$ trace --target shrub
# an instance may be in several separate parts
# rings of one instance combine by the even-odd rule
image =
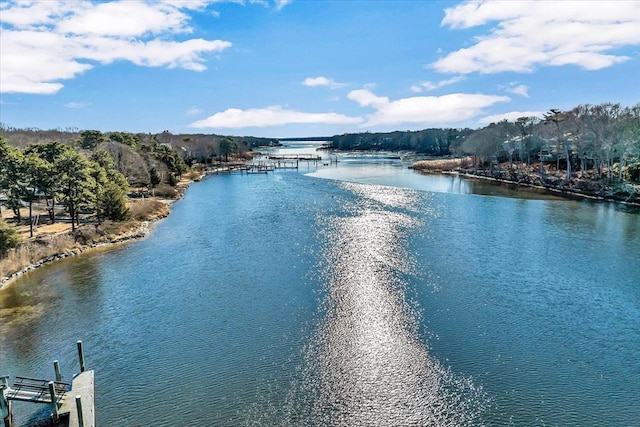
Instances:
[[[153,189],[153,195],[156,197],[170,199],[174,199],[178,197],[178,192],[174,187],[165,184],[161,184]]]
[[[417,170],[432,171],[436,171],[453,170],[461,168],[465,168],[473,166],[473,158],[469,157],[463,158],[441,159],[427,160],[423,160],[415,162],[412,167]]]
[[[130,203],[129,209],[132,219],[140,221],[147,221],[166,216],[168,213],[168,208],[166,204],[154,199],[143,199]]]

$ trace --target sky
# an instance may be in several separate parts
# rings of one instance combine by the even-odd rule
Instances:
[[[132,0],[110,1],[66,0],[0,1],[0,121],[7,127],[50,129],[94,129],[104,131],[198,133],[276,138],[333,135],[355,132],[380,132],[434,128],[479,128],[498,120],[541,115],[553,108],[567,110],[581,104],[619,103],[627,107],[640,103],[640,1],[568,1],[274,0]]]

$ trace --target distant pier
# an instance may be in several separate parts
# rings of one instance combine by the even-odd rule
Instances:
[[[280,155],[270,155],[258,157],[247,163],[234,163],[216,166],[206,171],[207,175],[213,174],[217,175],[222,174],[266,174],[281,169],[299,169],[301,162],[308,165],[311,163],[317,165],[319,161],[323,166],[327,166],[333,163],[338,163],[337,157],[333,158],[325,159],[318,155],[310,154],[284,154]]]
[[[84,355],[82,342],[78,340],[77,344],[80,366],[80,373],[75,374],[71,384],[62,381],[58,360],[54,361],[55,380],[39,379],[16,376],[11,384],[8,375],[0,376],[0,414],[4,427],[15,427],[13,422],[12,401],[21,401],[49,405],[51,409],[51,416],[53,425],[64,427],[95,427],[95,396],[94,371],[85,369]]]

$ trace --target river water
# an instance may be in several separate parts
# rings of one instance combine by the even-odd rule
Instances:
[[[59,359],[66,380],[78,371],[75,342],[83,340],[88,368],[96,372],[96,413],[99,426],[311,426],[390,425],[445,426],[622,426],[639,425],[640,403],[640,215],[630,209],[610,204],[565,200],[457,178],[414,174],[398,159],[382,156],[344,155],[339,162],[261,175],[219,175],[192,185],[147,239],[106,250],[99,250],[38,269],[0,293],[0,374],[53,378],[52,360]],[[48,411],[33,404],[17,404],[14,410],[19,425],[27,425]]]

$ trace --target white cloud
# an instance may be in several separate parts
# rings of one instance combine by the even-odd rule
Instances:
[[[440,96],[417,96],[391,101],[386,97],[380,97],[365,89],[351,91],[348,95],[349,99],[356,101],[360,106],[371,107],[376,110],[362,126],[397,125],[407,123],[420,123],[426,125],[434,125],[463,122],[482,114],[483,109],[499,102],[511,101],[509,97],[477,94],[471,94],[457,93]]]
[[[292,124],[344,124],[344,125],[361,123],[363,119],[359,117],[351,117],[334,113],[307,113],[283,108],[280,106],[272,106],[265,108],[249,109],[245,110],[232,108],[215,114],[205,119],[197,121],[188,126],[195,128],[234,128],[278,126]]]
[[[507,120],[512,122],[516,121],[519,117],[533,117],[542,118],[544,113],[539,111],[513,111],[500,114],[492,115],[481,118],[478,121],[478,123],[485,124],[496,123],[506,119]]]
[[[120,60],[126,60],[140,66],[178,68],[199,71],[206,69],[204,54],[223,52],[231,46],[230,42],[221,40],[187,39],[183,41],[170,40],[174,35],[190,33],[189,17],[184,11],[202,9],[207,2],[194,0],[177,2],[166,1],[146,2],[133,0],[102,3],[94,3],[87,1],[74,1],[53,0],[44,2],[15,2],[2,5],[2,22],[0,42],[0,91],[10,93],[54,94],[63,87],[61,80],[72,79],[92,68],[98,63],[107,64]]]
[[[529,97],[528,92],[528,86],[522,84],[510,88],[507,90],[511,93],[515,94],[520,95],[527,98]]]
[[[93,7],[82,10],[62,20],[56,27],[56,32],[66,34],[112,36],[119,37],[134,37],[146,34],[160,34],[166,31],[177,33],[188,32],[190,31],[186,24],[189,17],[179,9],[168,4],[151,4],[135,1],[126,2],[113,2],[98,4]]]
[[[374,94],[368,89],[360,89],[349,92],[348,98],[356,102],[363,107],[373,107],[377,109],[389,104],[390,102],[388,97],[379,97]]]
[[[442,87],[457,83],[461,81],[465,80],[466,76],[456,76],[449,79],[434,82],[432,81],[424,81],[419,84],[421,85],[415,85],[411,86],[411,91],[415,93],[420,93],[424,90],[430,91],[438,89]]]
[[[85,2],[77,2],[49,1],[36,2],[34,1],[22,1],[24,2],[4,3],[0,4],[0,9],[2,12],[2,24],[22,29],[31,29],[55,24],[61,18],[71,13],[75,10],[80,10],[89,5]]]
[[[497,22],[488,34],[476,37],[473,45],[450,53],[430,66],[440,72],[465,74],[475,72],[485,73],[514,72],[530,72],[541,66],[575,65],[588,70],[602,69],[629,60],[627,56],[611,53],[622,47],[640,44],[640,1],[524,1],[502,2],[480,0],[476,1],[467,1],[455,7],[446,9],[442,25],[454,29],[475,27]]]
[[[343,83],[338,83],[331,79],[324,77],[320,76],[318,77],[307,77],[302,83],[302,85],[311,87],[324,86],[334,89],[341,88],[347,85]]]
[[[280,10],[286,6],[287,5],[293,3],[293,0],[275,0],[276,9],[279,10]]]

